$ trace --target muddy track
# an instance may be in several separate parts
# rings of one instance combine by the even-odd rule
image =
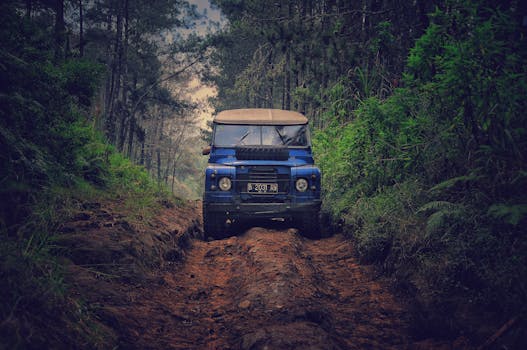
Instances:
[[[117,314],[121,332],[121,342],[125,348],[186,349],[333,349],[404,348],[408,347],[406,314],[382,283],[373,279],[373,273],[366,267],[359,265],[353,255],[353,246],[340,235],[316,241],[306,240],[293,229],[273,229],[253,228],[240,235],[222,240],[208,242],[192,240],[183,260],[164,268],[149,286],[139,286],[129,292],[127,305]]]

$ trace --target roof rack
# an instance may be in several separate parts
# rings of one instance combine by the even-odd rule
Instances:
[[[214,123],[227,124],[238,124],[261,125],[291,125],[308,124],[308,119],[299,112],[276,109],[266,109],[252,108],[250,109],[242,109],[226,110],[218,113],[214,119]]]

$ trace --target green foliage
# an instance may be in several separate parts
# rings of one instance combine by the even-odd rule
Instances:
[[[69,287],[64,281],[63,261],[59,257],[61,248],[55,244],[58,226],[78,211],[83,201],[99,201],[109,198],[119,198],[124,202],[132,218],[147,219],[159,205],[158,199],[171,200],[166,192],[153,182],[143,168],[135,165],[114,150],[94,127],[94,123],[88,113],[102,74],[101,65],[92,62],[72,58],[59,64],[52,63],[53,47],[51,41],[42,38],[52,37],[52,27],[23,18],[13,4],[9,2],[0,6],[0,20],[10,25],[1,27],[2,47],[0,55],[0,229],[0,348],[109,348],[114,339],[97,327],[97,321],[70,292]]]
[[[67,60],[60,68],[63,87],[69,95],[75,98],[79,105],[86,107],[90,106],[92,97],[95,93],[97,88],[99,88],[99,82],[105,69],[102,65],[86,60]]]
[[[361,259],[367,262],[385,262],[392,250],[397,245],[396,241],[400,239],[399,234],[408,232],[416,227],[417,223],[416,219],[411,217],[412,210],[418,205],[421,186],[417,181],[410,180],[403,183],[388,187],[369,196],[360,196],[346,208],[347,212],[344,216],[347,230],[351,231],[357,243],[357,249]]]
[[[13,235],[7,228],[0,229],[0,278],[2,282],[0,311],[3,321],[0,331],[2,340],[0,344],[9,348],[51,348],[64,347],[99,348],[98,345],[110,346],[112,336],[100,328],[88,310],[83,310],[78,301],[71,297],[68,286],[64,281],[66,272],[62,262],[56,257],[61,248],[55,244],[55,233],[59,224],[79,209],[80,199],[95,198],[92,187],[79,186],[69,188],[53,186],[38,193],[31,203],[26,203],[29,207],[29,214]],[[21,203],[10,203],[14,205]]]
[[[403,52],[412,44],[411,40],[419,35],[422,17],[412,15],[430,6],[429,2],[404,2],[388,1],[377,4],[354,2],[330,2],[295,0],[271,3],[257,0],[245,1],[215,0],[211,2],[221,9],[229,24],[210,38],[215,49],[211,55],[211,61],[218,68],[208,78],[218,86],[218,95],[214,102],[217,110],[246,107],[272,107],[303,111],[311,120],[312,125],[325,125],[319,118],[328,106],[325,102],[328,88],[347,78],[353,82],[357,98],[363,100],[376,95],[387,96],[391,90],[394,78],[402,71],[404,64]],[[362,17],[371,12],[375,15]]]
[[[130,160],[119,153],[112,153],[109,158],[109,169],[110,175],[109,179],[110,187],[115,194],[123,200],[126,212],[130,215],[129,220],[149,220],[156,212],[160,207],[160,202],[177,200],[170,195],[164,185],[155,182],[145,170],[144,167],[133,164]]]
[[[471,332],[470,325],[462,325],[461,317],[480,308],[492,313],[496,319],[506,319],[526,311],[523,301],[527,299],[527,247],[523,239],[527,217],[526,167],[527,151],[527,119],[524,112],[527,108],[527,41],[513,9],[498,8],[489,2],[448,1],[448,10],[438,8],[430,17],[432,22],[409,53],[403,88],[398,88],[384,101],[377,97],[359,98],[353,92],[368,96],[368,78],[364,71],[357,71],[357,80],[343,80],[327,92],[326,127],[314,133],[314,149],[323,172],[324,206],[337,218],[344,218],[345,225],[356,241],[359,255],[367,261],[374,262],[396,276],[402,286],[414,294],[430,321],[452,325],[451,331],[463,328]],[[385,25],[379,33],[390,29]]]
[[[507,223],[516,226],[527,217],[527,204],[508,205],[502,204],[493,204],[488,209],[488,213],[491,217],[504,220]]]
[[[449,229],[455,224],[463,224],[464,218],[467,215],[464,209],[461,205],[445,201],[433,201],[425,204],[418,209],[417,213],[428,213],[426,228],[427,235],[434,235],[446,228]]]
[[[459,176],[448,179],[437,184],[430,188],[429,192],[433,193],[440,192],[446,190],[452,190],[453,188],[465,185],[470,182],[481,179],[481,176],[469,175],[462,175],[464,176]]]
[[[354,120],[342,126],[338,122],[338,114],[326,117],[332,121],[332,125],[321,131],[316,131],[314,137],[314,150],[319,164],[324,171],[323,186],[326,190],[327,203],[337,203],[333,208],[334,215],[338,215],[344,212],[348,202],[364,195],[372,195],[381,187],[404,181],[423,165],[419,162],[421,150],[423,146],[425,132],[428,125],[423,119],[413,115],[409,105],[415,100],[407,90],[400,89],[384,103],[375,98],[366,99],[355,111],[346,112],[354,115]],[[330,109],[330,113],[335,111]]]

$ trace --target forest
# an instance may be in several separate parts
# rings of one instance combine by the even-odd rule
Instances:
[[[0,4],[0,304],[0,348],[37,348],[46,343],[46,332],[56,333],[64,348],[105,348],[104,331],[93,326],[95,317],[69,291],[64,272],[65,251],[58,241],[59,227],[87,202],[115,201],[136,221],[149,221],[163,205],[183,205],[184,199],[201,198],[204,159],[199,155],[210,134],[200,116],[205,106],[190,98],[196,90],[192,80],[217,91],[209,102],[215,112],[237,108],[274,108],[299,111],[309,117],[315,158],[323,173],[323,209],[327,225],[353,242],[359,262],[374,266],[379,275],[390,279],[398,293],[413,301],[412,315],[417,332],[437,337],[473,336],[489,325],[513,325],[510,336],[527,339],[527,190],[527,2],[516,0],[421,0],[417,1],[375,0],[346,1],[336,0],[209,0],[213,10],[222,12],[223,22],[204,32],[197,29],[206,16],[192,0],[6,0]]]
[[[217,110],[241,106],[268,107],[297,110],[307,115],[314,130],[313,149],[323,173],[324,207],[335,223],[351,236],[362,261],[377,264],[382,272],[393,277],[400,289],[414,296],[421,320],[431,331],[446,323],[453,332],[469,328],[477,310],[487,310],[488,317],[506,320],[525,314],[527,246],[524,240],[527,221],[526,135],[527,85],[527,8],[523,1],[421,1],[407,2],[387,1],[280,1],[271,6],[265,1],[214,1],[228,18],[230,27],[214,38],[213,64],[220,67],[220,73],[209,77],[218,85]]]

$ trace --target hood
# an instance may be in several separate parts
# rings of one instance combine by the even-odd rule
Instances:
[[[275,149],[263,148],[251,150],[244,149],[240,153],[240,149],[228,148],[214,148],[211,152],[209,160],[209,163],[223,164],[232,166],[253,165],[279,165],[292,167],[296,167],[305,165],[309,165],[314,163],[310,148],[289,148]]]

